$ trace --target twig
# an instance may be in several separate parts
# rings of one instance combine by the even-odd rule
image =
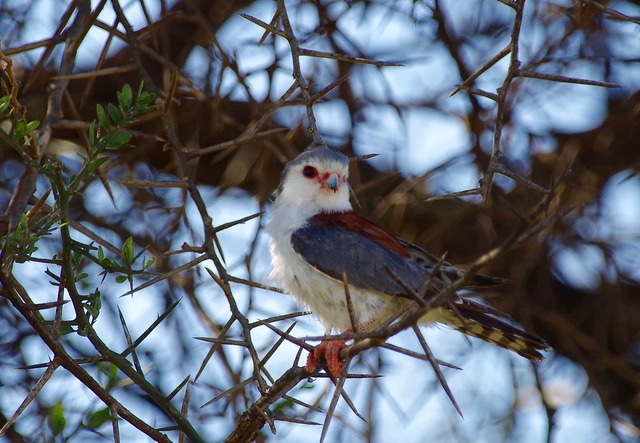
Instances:
[[[498,97],[497,102],[498,105],[495,120],[495,127],[490,161],[481,184],[481,192],[486,205],[489,205],[491,200],[491,191],[493,186],[495,170],[498,164],[500,157],[500,148],[502,136],[502,131],[504,126],[507,113],[507,96],[511,83],[517,76],[520,65],[519,54],[519,41],[524,11],[525,0],[514,0],[508,4],[514,9],[515,13],[511,35],[510,44],[510,59],[508,69],[501,86],[497,90]]]
[[[626,21],[638,24],[640,24],[640,18],[628,16],[616,10],[610,8],[602,4],[592,0],[577,0],[582,3],[593,7],[619,20]]]
[[[431,197],[423,201],[428,202],[457,198],[465,196],[480,195],[482,190],[479,188],[471,189],[449,193],[443,195]]]
[[[421,360],[429,360],[427,356],[423,354],[419,353],[406,349],[400,347],[389,343],[384,343],[380,345],[381,348],[388,349],[395,352],[406,355],[410,357],[415,358]],[[435,359],[440,366],[444,366],[449,368],[458,370],[462,370],[462,368],[446,362]]]
[[[516,75],[522,77],[536,79],[547,80],[557,82],[577,84],[610,88],[620,88],[621,86],[614,83],[591,80],[550,74],[545,74],[521,69],[517,69]]]
[[[543,187],[522,176],[511,171],[503,166],[499,164],[495,167],[495,172],[510,178],[538,192],[549,195],[550,191]]]
[[[462,84],[458,85],[450,95],[450,97],[454,95],[461,90],[470,90],[468,89],[464,89],[469,87],[478,77],[487,71],[499,61],[507,55],[511,50],[511,44],[508,44],[506,47],[488,61],[479,69],[470,76],[464,80]]]
[[[308,127],[308,131],[312,138],[315,145],[325,145],[321,135],[318,130],[315,116],[312,105],[313,101],[309,91],[309,87],[305,80],[301,70],[300,61],[301,52],[297,38],[296,38],[290,23],[284,0],[276,0],[279,17],[284,29],[284,36],[289,43],[292,58],[293,70],[293,76],[299,86],[303,98],[305,103]]]
[[[487,98],[494,101],[498,101],[499,97],[497,94],[463,85],[461,85],[456,88],[456,92],[460,90],[463,90],[471,94],[473,94]]]
[[[251,339],[251,329],[250,324],[246,317],[242,314],[238,307],[235,299],[232,294],[228,283],[216,275],[208,268],[206,268],[207,272],[214,281],[219,285],[226,297],[233,316],[240,324],[243,330],[243,335],[247,342],[247,348],[253,363],[254,378],[258,383],[261,393],[266,392],[267,388],[260,374],[262,368],[255,348]],[[220,269],[225,269],[221,266],[220,264]],[[224,274],[226,277],[226,270]]]
[[[342,271],[342,279],[347,308],[350,321],[351,329],[353,331],[358,331],[356,319],[351,297],[349,285],[346,273],[346,271]]]
[[[381,67],[404,66],[403,64],[396,62],[390,62],[378,61],[360,57],[349,56],[345,55],[325,52],[302,48],[299,48],[299,54],[302,56],[307,56],[319,58],[325,58],[352,63],[365,64]]]
[[[281,128],[277,128],[257,133],[249,133],[248,135],[240,137],[230,141],[199,149],[188,153],[188,158],[190,159],[219,152],[224,150],[242,145],[274,134],[281,133],[285,130]]]
[[[345,361],[343,370],[335,386],[334,392],[332,396],[330,404],[326,414],[320,438],[320,443],[324,443],[323,442],[327,435],[328,429],[334,415],[337,404],[339,399],[343,393],[344,385],[346,378],[348,366],[352,357],[348,357]]]
[[[4,435],[7,430],[11,427],[28,406],[36,397],[60,365],[60,362],[58,358],[54,358],[54,360],[49,363],[46,370],[21,404],[11,417],[0,430],[0,436]]]
[[[129,64],[101,69],[97,69],[92,71],[66,75],[57,75],[51,78],[55,80],[75,80],[99,77],[103,76],[120,74],[137,70],[137,65],[132,63],[133,64]]]
[[[349,75],[344,75],[333,82],[316,93],[312,98],[312,104],[316,103],[331,91],[349,79]]]
[[[463,417],[462,411],[449,387],[447,382],[440,368],[438,361],[434,357],[423,335],[418,326],[415,323],[412,328],[430,363],[436,375],[441,386],[442,386],[451,402],[460,416]]]

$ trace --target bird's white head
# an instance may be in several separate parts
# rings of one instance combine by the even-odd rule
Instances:
[[[343,154],[326,147],[317,147],[305,151],[289,162],[284,168],[275,203],[277,206],[286,204],[298,207],[307,214],[313,214],[323,212],[341,212],[350,210],[348,177],[349,158]]]

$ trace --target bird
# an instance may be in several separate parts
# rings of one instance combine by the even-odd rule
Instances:
[[[312,145],[285,165],[272,203],[271,214],[266,230],[270,237],[269,245],[272,268],[269,279],[276,281],[282,289],[315,314],[323,325],[327,334],[340,333],[368,332],[398,316],[426,287],[425,299],[434,296],[447,285],[463,276],[464,271],[438,258],[420,247],[390,233],[354,210],[350,202],[349,157],[325,145]],[[439,323],[514,352],[532,361],[540,361],[549,347],[543,339],[509,323],[506,314],[455,292],[449,302],[429,311],[419,320],[420,324]],[[346,340],[325,340],[315,347],[306,360],[306,370],[313,374],[324,357],[329,372],[336,376],[341,373],[343,364],[339,351],[346,346]],[[503,284],[505,280],[477,274],[465,289],[471,290]]]

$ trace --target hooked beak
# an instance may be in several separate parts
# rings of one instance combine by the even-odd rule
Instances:
[[[335,173],[331,173],[328,178],[324,181],[325,186],[326,186],[333,191],[336,192],[340,181],[338,175]]]

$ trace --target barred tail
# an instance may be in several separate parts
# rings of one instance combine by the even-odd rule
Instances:
[[[532,361],[540,361],[544,359],[541,351],[550,350],[549,345],[541,338],[516,327],[494,316],[497,311],[467,299],[455,304],[457,313],[444,307],[440,311],[439,321],[466,334],[483,340],[516,353]]]

